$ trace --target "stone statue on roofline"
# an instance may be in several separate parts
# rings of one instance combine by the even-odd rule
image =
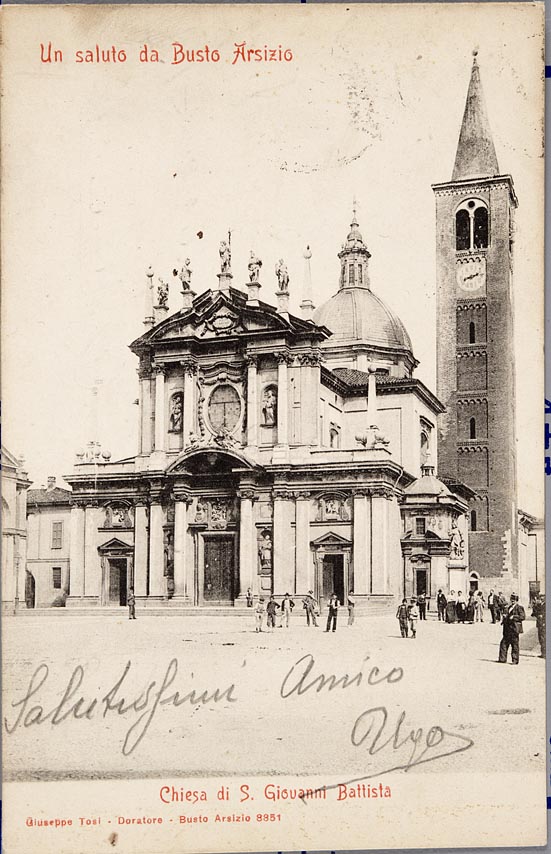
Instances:
[[[275,267],[275,271],[278,282],[278,288],[280,293],[287,293],[289,289],[289,275],[287,267],[283,259],[279,259]]]
[[[257,257],[253,251],[251,251],[248,266],[249,273],[250,283],[259,283],[260,269],[262,265],[262,261]]]

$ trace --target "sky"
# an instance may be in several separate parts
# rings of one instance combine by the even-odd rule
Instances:
[[[178,310],[182,300],[171,271],[190,257],[196,293],[217,286],[218,244],[232,230],[234,285],[245,285],[250,250],[263,260],[260,298],[275,305],[275,261],[283,256],[290,272],[291,310],[297,312],[302,296],[304,249],[309,244],[316,306],[338,289],[338,252],[349,228],[354,196],[362,234],[370,252],[371,288],[400,316],[410,335],[419,365],[416,375],[435,391],[435,233],[433,183],[450,180],[475,47],[501,173],[512,175],[519,200],[515,253],[515,322],[519,496],[522,508],[541,516],[543,496],[543,123],[542,9],[532,4],[484,4],[291,6],[7,7],[4,11],[2,207],[3,440],[9,450],[23,457],[34,485],[71,472],[75,455],[95,433],[114,459],[137,453],[137,361],[127,346],[143,332],[145,270],[149,267],[171,283],[170,312]],[[292,50],[292,62],[233,62],[235,43],[250,48]],[[220,50],[220,62],[172,64],[174,42],[190,49]],[[126,51],[127,62],[76,63],[76,52],[97,49]],[[60,63],[41,63],[41,46],[50,44],[64,56]],[[159,51],[160,63],[138,62],[144,44]],[[99,381],[97,431],[93,424],[92,388]]]

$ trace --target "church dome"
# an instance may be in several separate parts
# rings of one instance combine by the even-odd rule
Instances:
[[[412,351],[411,340],[402,322],[375,293],[366,287],[355,286],[342,288],[315,311],[314,320],[316,324],[325,326],[333,333],[327,343],[348,342],[362,342],[387,349],[396,349]]]

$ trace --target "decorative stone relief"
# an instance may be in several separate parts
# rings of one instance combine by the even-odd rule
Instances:
[[[259,532],[258,545],[259,569],[259,575],[271,575],[272,569],[272,554],[273,552],[271,531],[268,529],[264,529]]]
[[[347,503],[347,499],[342,496],[334,495],[326,495],[317,499],[317,506],[316,521],[350,521],[350,512]]]
[[[180,391],[172,395],[170,402],[169,427],[169,432],[177,433],[181,433],[183,426],[183,395]]]
[[[131,510],[127,505],[119,504],[110,504],[105,507],[105,517],[103,525],[103,528],[132,528],[133,524],[131,516]]]

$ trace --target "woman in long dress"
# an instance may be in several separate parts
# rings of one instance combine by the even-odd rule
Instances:
[[[455,591],[451,590],[447,601],[446,608],[446,623],[456,623],[456,600]]]
[[[467,609],[466,603],[463,596],[461,591],[458,591],[456,606],[457,621],[464,624],[466,619]]]
[[[470,623],[474,623],[475,613],[475,595],[472,591],[468,600],[466,614],[466,622]]]

